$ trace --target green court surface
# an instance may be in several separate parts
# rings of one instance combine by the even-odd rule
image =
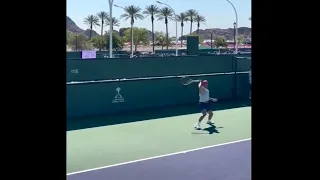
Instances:
[[[216,125],[211,127],[205,123],[207,119],[205,119],[201,126],[203,130],[194,130],[193,126],[197,121],[200,113],[193,113],[189,114],[152,119],[147,119],[149,116],[141,114],[135,119],[127,114],[127,118],[132,119],[136,122],[99,126],[92,125],[84,129],[77,128],[67,131],[67,173],[69,173],[130,161],[183,151],[213,145],[234,141],[251,138],[251,106],[245,106],[236,108],[220,110],[215,111],[213,119]],[[75,124],[83,125],[84,120],[74,121],[72,126],[76,126]],[[111,119],[116,119],[126,121],[126,115]],[[100,118],[99,121],[111,121],[109,117]],[[97,119],[86,119],[85,122],[90,121],[94,124]],[[164,113],[159,110],[160,115]]]

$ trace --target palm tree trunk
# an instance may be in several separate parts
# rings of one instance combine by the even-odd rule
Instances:
[[[102,19],[101,26],[101,36],[103,36],[103,25],[104,23]],[[101,51],[101,48],[99,46],[99,51]]]
[[[198,22],[197,25],[197,34],[199,35],[200,22]]]
[[[168,24],[166,22],[166,47],[168,51],[168,43],[169,45],[168,40]]]
[[[102,20],[101,29],[101,37],[103,34],[103,26],[104,22]]]
[[[181,41],[180,39],[181,46],[182,48],[182,43],[183,39],[182,41],[183,33],[183,26],[181,26]]]
[[[92,35],[92,24],[91,22],[90,28],[89,39],[91,39]]]
[[[192,24],[193,22],[191,18],[190,23],[190,35],[192,32]]]
[[[133,37],[132,39],[133,35],[133,23],[131,23],[131,39],[130,46],[131,44],[130,51],[132,55],[133,49]]]
[[[153,48],[153,52],[155,52],[155,48],[154,39],[154,23],[152,19],[152,38]]]

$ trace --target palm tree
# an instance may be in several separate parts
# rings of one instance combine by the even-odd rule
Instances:
[[[197,34],[199,34],[199,30],[200,26],[201,23],[205,24],[206,20],[205,17],[200,15],[196,15],[194,20],[197,22]]]
[[[91,40],[92,34],[92,28],[96,26],[100,26],[99,23],[99,19],[98,17],[93,15],[90,15],[85,18],[84,19],[84,23],[89,26],[90,30],[89,40],[90,38]]]
[[[190,22],[190,35],[192,32],[192,25],[193,21],[197,14],[198,14],[196,10],[192,9],[190,9],[186,11],[186,14]]]
[[[113,30],[114,25],[115,26],[119,27],[120,25],[120,23],[118,19],[114,17],[112,17],[112,25],[111,29]],[[106,25],[109,26],[110,26],[110,17],[107,17],[106,20]]]
[[[169,40],[168,35],[168,20],[173,20],[173,13],[171,9],[167,7],[163,7],[165,8],[160,9],[157,15],[158,19],[159,20],[163,20],[163,19],[165,20],[166,28],[166,41],[168,41]],[[168,50],[168,43],[166,47]]]
[[[182,40],[183,32],[184,22],[188,21],[188,18],[185,13],[179,13],[181,14],[177,15],[177,19],[181,24],[181,40]],[[182,46],[182,42],[181,43],[181,48]]]
[[[102,11],[98,13],[97,12],[97,16],[100,18],[101,22],[101,37],[103,34],[103,28],[105,20],[109,17],[109,14],[106,12]]]
[[[153,52],[155,51],[154,46],[155,46],[154,41],[155,36],[154,33],[154,16],[158,13],[159,9],[156,5],[149,5],[151,6],[147,6],[145,9],[145,11],[143,11],[143,14],[147,15],[146,16],[146,17],[150,15],[151,16],[152,28],[152,38],[153,48]]]
[[[131,5],[130,6],[126,6],[124,9],[125,13],[120,16],[120,18],[124,18],[126,20],[130,18],[131,20],[131,38],[133,34],[133,30],[134,20],[141,19],[143,19],[144,18],[142,14],[140,14],[141,10],[142,9],[137,6]],[[131,39],[131,47],[130,49],[132,54],[133,50],[133,42],[132,40],[134,39]]]

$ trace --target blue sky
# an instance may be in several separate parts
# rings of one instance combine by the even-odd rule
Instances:
[[[161,2],[167,3],[174,9],[176,14],[183,12],[189,9],[194,9],[198,11],[200,15],[204,16],[206,19],[206,25],[200,25],[200,29],[217,28],[229,28],[233,27],[233,23],[235,20],[235,15],[232,6],[225,0],[161,0]],[[86,16],[93,14],[94,15],[101,11],[109,12],[109,5],[108,0],[67,0],[67,14],[81,29],[87,29],[86,25],[84,25],[83,20]],[[251,15],[251,0],[230,0],[234,5],[237,11],[239,27],[251,27],[251,23],[248,19]],[[147,6],[154,4],[163,7],[163,5],[157,4],[155,0],[114,0],[114,4],[124,7],[126,6],[133,5],[138,6],[143,9]],[[143,27],[151,30],[150,16],[145,19],[135,21],[135,27]],[[161,31],[165,32],[165,26],[163,21],[155,21],[155,31]],[[119,19],[121,14],[124,14],[123,9],[113,7],[113,16]],[[171,36],[175,36],[175,22],[173,21],[168,23],[168,29]],[[123,27],[130,27],[130,20],[125,21],[120,18],[120,28]],[[190,31],[190,24],[188,21],[184,27],[184,32],[186,33]],[[100,34],[100,26],[93,29]],[[196,23],[193,23],[193,31],[196,30]],[[178,24],[178,34],[182,33]],[[118,31],[119,27],[114,27]]]

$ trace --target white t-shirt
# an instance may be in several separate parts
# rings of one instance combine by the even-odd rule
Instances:
[[[209,91],[207,88],[204,88],[204,92],[203,93],[199,93],[199,101],[202,102],[208,102],[210,100]]]

